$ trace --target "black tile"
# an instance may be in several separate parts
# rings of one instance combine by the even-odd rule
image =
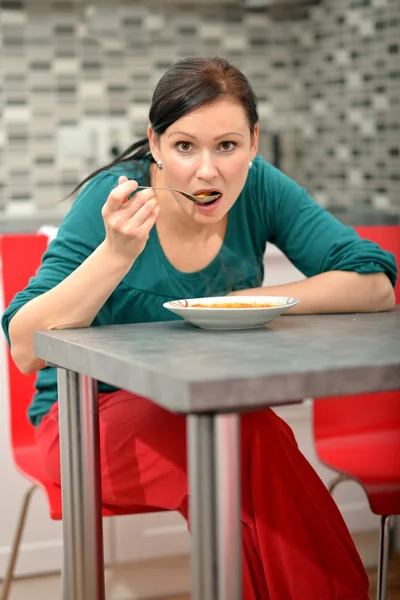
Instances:
[[[25,96],[25,98],[19,97],[9,97],[8,99],[7,97],[6,105],[9,106],[25,106],[28,104],[28,100]]]
[[[33,61],[29,64],[29,68],[34,71],[49,71],[51,67],[51,65],[50,61]]]
[[[279,61],[273,61],[271,64],[272,67],[278,69],[283,69],[287,66],[285,62],[281,60]]]
[[[77,56],[75,51],[71,48],[72,49],[56,49],[55,54],[56,57],[59,58],[76,58]]]
[[[78,86],[69,84],[70,85],[65,84],[61,85],[57,85],[55,89],[60,94],[75,94],[77,91],[77,87]]]
[[[29,180],[30,176],[30,174],[29,170],[23,170],[11,169],[10,172],[10,177],[22,180]]]
[[[3,45],[6,47],[20,47],[23,45],[24,41],[22,37],[18,36],[14,36],[4,35],[3,38]]]
[[[57,11],[58,12],[69,12],[75,9],[76,5],[74,1],[68,0],[54,0],[53,5],[53,9]]]
[[[24,1],[22,0],[2,0],[1,7],[2,8],[6,10],[20,10],[24,8]]]
[[[250,41],[250,46],[253,48],[261,48],[265,47],[267,43],[265,39],[263,38],[251,38]]]
[[[197,28],[194,26],[180,26],[182,27],[178,27],[177,31],[179,34],[186,35],[193,35],[193,36],[197,34]]]
[[[100,70],[102,68],[102,64],[100,62],[96,61],[83,60],[81,64],[83,70],[92,71]]]
[[[16,202],[21,201],[28,201],[32,199],[32,196],[30,192],[11,192],[10,196],[11,200]]]
[[[230,23],[242,23],[243,19],[243,15],[242,11],[237,12],[235,11],[230,10],[226,12],[225,16],[225,20]]]
[[[143,24],[143,19],[140,17],[126,17],[123,21],[123,26],[128,27],[141,27]]]
[[[117,84],[109,84],[107,87],[107,91],[110,93],[114,94],[115,93],[122,94],[126,92],[127,90],[126,86]]]
[[[126,109],[124,108],[111,108],[109,111],[110,116],[123,117],[127,116],[126,115]]]
[[[64,35],[73,36],[75,33],[75,26],[73,25],[69,25],[63,24],[65,25],[55,25],[54,28],[54,33],[57,35],[61,35],[66,36]]]
[[[37,156],[34,161],[36,165],[53,165],[55,162],[55,158],[52,156]]]

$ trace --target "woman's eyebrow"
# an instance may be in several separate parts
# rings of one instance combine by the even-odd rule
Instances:
[[[169,134],[168,137],[170,137],[173,135],[179,135],[190,138],[196,140],[196,136],[193,135],[183,131],[174,131]],[[215,137],[214,140],[216,140],[228,137],[228,136],[235,135],[239,136],[243,138],[244,137],[241,133],[237,132],[228,132],[226,133],[225,133]]]

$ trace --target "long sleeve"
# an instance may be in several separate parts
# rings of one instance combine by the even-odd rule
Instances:
[[[56,286],[78,267],[96,248],[102,241],[106,233],[101,215],[101,209],[111,190],[116,184],[118,176],[114,174],[104,173],[92,180],[82,191],[78,196],[71,209],[60,226],[57,236],[53,239],[43,257],[42,264],[36,275],[30,279],[26,288],[17,294],[2,315],[2,326],[8,342],[10,341],[8,331],[10,321],[17,311],[29,301]],[[102,324],[102,312],[100,311],[95,324]],[[101,311],[107,312],[106,305]],[[79,297],[75,300],[79,303]]]
[[[394,287],[397,277],[397,268],[395,258],[392,253],[383,250],[375,243],[362,239],[352,227],[346,227],[313,200],[305,190],[274,167],[264,162],[259,169],[257,185],[264,205],[264,225],[268,234],[268,241],[277,245],[301,272],[308,276],[334,270],[351,271],[361,273],[385,272]]]

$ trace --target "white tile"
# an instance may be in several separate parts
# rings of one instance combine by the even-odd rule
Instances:
[[[376,111],[386,111],[389,107],[389,101],[387,96],[385,95],[374,95],[373,98],[373,105]]]
[[[336,155],[339,161],[343,162],[347,162],[349,160],[350,156],[350,150],[348,146],[342,145],[338,145],[336,148]]]
[[[350,170],[348,174],[348,182],[350,186],[355,187],[361,187],[364,181],[363,175],[362,172],[356,169],[350,169]]]
[[[325,100],[323,99],[317,99],[319,100],[314,100],[311,104],[311,109],[314,114],[318,115],[322,115],[326,113],[327,111],[327,105]]]
[[[358,71],[350,71],[345,75],[347,82],[347,84],[350,89],[360,89],[362,86],[362,82],[361,73]]]
[[[11,123],[15,122],[17,123],[24,122],[28,122],[31,118],[32,114],[29,106],[7,106],[4,110],[4,123]]]
[[[0,12],[0,23],[2,26],[17,25],[25,24],[27,21],[27,12],[20,10],[10,10],[3,8]]]
[[[390,201],[389,197],[383,194],[377,194],[373,196],[372,200],[374,208],[380,210],[385,210],[390,209]]]
[[[79,62],[77,58],[73,58],[69,59],[65,58],[56,58],[53,62],[53,67],[54,73],[58,75],[73,74],[77,74],[79,71],[79,66],[80,68]]]
[[[166,24],[165,17],[161,14],[149,14],[145,16],[144,25],[144,29],[149,32],[157,32],[161,31]]]
[[[247,40],[242,36],[239,37],[235,36],[226,36],[222,41],[222,47],[227,51],[246,51],[247,47]]]
[[[343,48],[341,49],[336,50],[335,54],[335,58],[338,65],[346,65],[350,63],[349,51]]]
[[[209,39],[218,40],[222,39],[224,35],[224,28],[222,24],[216,23],[215,24],[211,23],[207,23],[205,24],[200,24],[198,30],[199,34],[199,38],[203,40]]]
[[[362,21],[359,25],[359,31],[362,37],[368,37],[374,35],[375,31],[375,29],[373,21]]]
[[[360,128],[362,134],[368,137],[374,135],[376,132],[376,128],[375,123],[371,120],[366,119],[361,123]]]

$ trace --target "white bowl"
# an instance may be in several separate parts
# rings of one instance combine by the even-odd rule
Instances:
[[[203,329],[226,330],[251,329],[261,327],[289,310],[300,301],[295,298],[272,296],[226,296],[222,297],[214,297],[185,299],[167,302],[163,304],[165,308],[182,317],[187,321]],[[267,307],[236,308],[226,307],[194,307],[195,304],[212,305],[232,304],[243,303],[271,304],[273,306]]]

